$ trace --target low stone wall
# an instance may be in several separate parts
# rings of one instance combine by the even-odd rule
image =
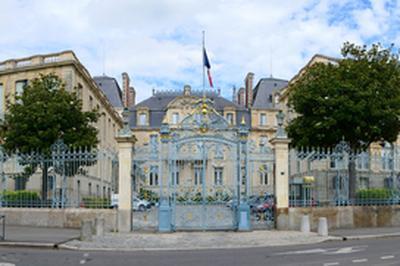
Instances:
[[[301,217],[306,214],[310,216],[310,225],[312,230],[316,230],[318,225],[318,218],[322,217],[326,217],[328,221],[328,227],[332,229],[339,228],[349,228],[372,227],[381,227],[400,226],[400,205],[394,205],[390,206],[351,206],[329,207],[289,208],[288,215],[288,229],[293,230],[299,230],[301,222]]]
[[[116,230],[117,226],[117,209],[69,209],[71,208],[63,209],[39,208],[38,209],[32,208],[0,208],[0,214],[6,216],[6,224],[9,225],[34,226],[45,227],[72,228],[80,228],[82,220],[95,220],[95,218],[100,217],[105,219],[106,230],[111,231]]]

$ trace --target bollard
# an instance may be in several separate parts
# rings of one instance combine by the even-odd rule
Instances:
[[[96,236],[104,236],[104,232],[105,220],[104,218],[96,218],[95,221],[95,232]]]
[[[92,230],[93,224],[92,226],[92,221],[88,220],[83,220],[81,223],[80,240],[83,241],[91,241],[92,239]]]
[[[319,217],[318,230],[318,235],[321,236],[327,237],[328,235],[328,231],[327,218],[325,217],[321,217],[320,219]]]
[[[303,215],[301,222],[301,232],[305,233],[309,233],[310,231],[310,225],[309,216],[307,215]]]

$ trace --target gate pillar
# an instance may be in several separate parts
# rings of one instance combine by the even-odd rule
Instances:
[[[136,140],[131,131],[129,127],[129,112],[126,108],[122,114],[123,118],[124,126],[118,133],[116,140],[118,144],[119,173],[118,194],[118,232],[130,232],[132,228],[132,179],[131,175],[132,171],[133,147],[135,140]]]
[[[165,159],[169,160],[170,152],[169,148],[170,136],[170,130],[168,124],[163,123],[160,130],[161,140],[161,155],[160,160],[161,158],[160,179],[160,196],[159,203],[160,201],[159,212],[159,232],[172,232],[172,212],[170,204],[169,191],[167,195],[165,195],[164,187],[169,187],[170,169],[166,169],[165,172],[163,168],[164,160]],[[169,168],[170,166],[168,163],[167,167]]]
[[[288,229],[288,225],[289,193],[289,145],[290,141],[287,136],[283,128],[283,123],[284,115],[281,110],[276,116],[278,124],[277,132],[275,137],[270,141],[273,146],[275,161],[275,170],[274,174],[275,178],[274,182],[275,200],[275,206],[276,228],[282,230]]]

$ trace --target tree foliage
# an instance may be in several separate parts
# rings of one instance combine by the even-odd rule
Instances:
[[[85,147],[93,147],[97,145],[97,130],[93,125],[98,119],[99,115],[97,110],[86,111],[82,111],[82,103],[75,93],[66,91],[62,80],[54,74],[47,74],[34,79],[25,87],[22,95],[16,97],[15,103],[9,104],[1,134],[4,146],[6,150],[11,151],[17,149],[22,152],[28,152],[34,150],[39,150],[43,152],[48,152],[51,146],[58,138],[62,138],[67,145]]]
[[[379,44],[374,44],[369,49],[365,46],[359,46],[349,43],[345,43],[341,51],[343,58],[329,63],[316,63],[309,67],[290,88],[289,105],[298,116],[291,121],[287,128],[288,135],[292,140],[293,146],[333,146],[344,138],[353,149],[365,149],[370,143],[378,141],[387,141],[392,142],[396,140],[400,129],[400,69],[398,53],[393,51],[393,45],[387,48]]]

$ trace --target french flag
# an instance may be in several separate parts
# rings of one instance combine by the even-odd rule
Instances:
[[[211,67],[207,54],[205,48],[203,48],[203,57],[204,67],[208,68],[207,69],[207,74],[209,82],[210,87],[214,88],[213,87],[213,83],[210,71]]]

